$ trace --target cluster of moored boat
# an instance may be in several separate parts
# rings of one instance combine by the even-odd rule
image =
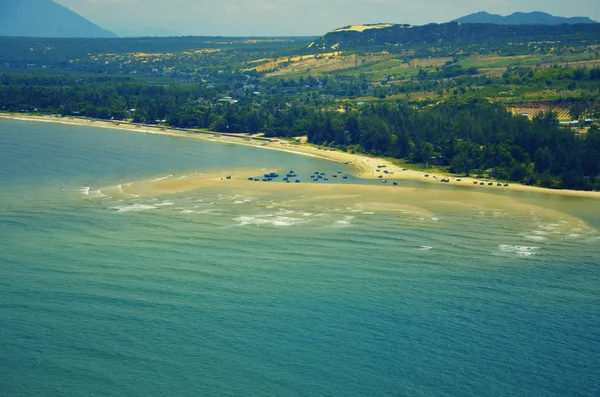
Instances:
[[[473,184],[476,185],[478,184],[483,186],[484,185],[487,183],[483,181],[473,181]],[[496,186],[501,187],[501,186],[508,187],[509,185],[510,184],[506,183],[503,184],[497,181]],[[493,186],[494,184],[494,182],[487,182],[488,187],[489,186]]]
[[[280,175],[276,173],[272,172],[270,173],[266,173],[261,177],[248,177],[248,180],[252,181],[261,181],[266,182],[273,181],[280,177]],[[292,170],[291,170],[282,177],[282,181],[289,183],[293,182],[300,183],[301,181],[296,173]],[[325,173],[320,171],[316,171],[309,177],[314,181],[320,181],[318,180],[328,181],[329,179]],[[332,175],[333,178],[338,178],[342,172],[338,170],[337,173]],[[348,179],[348,175],[342,175],[342,179]]]
[[[329,176],[324,172],[316,171],[310,175],[310,179],[314,182],[325,181],[329,181],[329,177],[338,179],[340,178],[345,180],[350,177],[339,170],[337,172],[332,174]],[[268,182],[277,180],[281,176],[274,172],[273,172],[262,174],[264,175],[260,177],[248,177],[247,179],[250,181],[259,181]],[[301,181],[296,173],[292,170],[291,170],[282,177],[282,181],[289,183],[293,182],[300,183]],[[391,183],[395,186],[399,185],[396,180]],[[386,183],[389,182],[385,179],[382,179],[382,183]],[[230,179],[229,175],[226,179]]]
[[[473,181],[474,186],[475,185],[482,185],[482,186],[486,184],[486,182],[482,181]],[[449,178],[441,178],[443,179],[439,179],[439,182],[447,183],[451,182]],[[501,186],[507,187],[509,186],[508,182],[503,184],[497,181],[496,185],[500,187]],[[493,186],[496,182],[487,182],[488,187],[489,186]],[[461,178],[457,178],[455,182],[461,182]],[[430,177],[429,173],[424,175],[426,177]],[[434,175],[433,178],[437,180],[437,176]]]

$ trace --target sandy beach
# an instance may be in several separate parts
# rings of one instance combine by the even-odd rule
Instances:
[[[109,121],[70,117],[29,115],[17,113],[0,113],[0,117],[21,120],[58,123],[85,126],[89,126],[164,135],[189,139],[198,139],[250,146],[270,150],[275,150],[321,158],[329,160],[353,165],[356,169],[356,177],[370,179],[386,179],[390,184],[395,180],[412,180],[430,183],[440,183],[443,178],[450,179],[447,183],[479,191],[503,189],[518,191],[600,199],[600,192],[549,189],[512,183],[507,186],[497,186],[498,181],[490,180],[482,180],[470,177],[459,177],[452,175],[427,173],[423,171],[409,170],[392,164],[389,160],[344,152],[322,149],[309,144],[290,144],[275,138],[270,140],[253,138],[243,135],[213,133],[199,130],[170,129],[157,126],[142,125],[119,121]]]

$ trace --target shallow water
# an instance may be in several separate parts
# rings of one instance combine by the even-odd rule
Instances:
[[[354,187],[354,179],[312,183],[307,176],[318,170],[330,175],[351,170],[323,160],[241,146],[84,127],[0,120],[0,327],[0,396],[208,395],[474,395],[598,396],[600,355],[600,220],[599,201],[502,191],[499,195],[405,181],[396,187],[366,182]],[[247,175],[294,169],[300,176],[302,183],[248,182]],[[220,180],[225,174],[234,174],[232,180]]]

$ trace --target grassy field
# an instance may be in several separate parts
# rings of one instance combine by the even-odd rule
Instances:
[[[457,63],[465,68],[475,67],[479,69],[485,69],[501,68],[521,66],[543,66],[571,64],[574,62],[581,63],[595,64],[600,63],[596,51],[589,51],[581,53],[570,53],[558,55],[552,54],[540,54],[536,53],[528,55],[510,56],[505,56],[488,55],[486,56],[476,55],[463,59]]]

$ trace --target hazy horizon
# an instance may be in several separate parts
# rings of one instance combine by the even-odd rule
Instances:
[[[540,11],[563,17],[586,16],[600,21],[600,8],[595,0],[575,0],[569,3],[556,0],[480,0],[457,0],[451,4],[441,0],[423,0],[416,2],[389,0],[372,0],[368,3],[337,0],[232,0],[221,2],[201,0],[83,0],[54,0],[58,3],[76,12],[96,24],[121,36],[155,35],[160,36],[190,35],[211,36],[317,36],[339,27],[355,24],[384,23],[405,23],[418,25],[447,22],[466,15],[481,11],[504,15],[519,12]]]

